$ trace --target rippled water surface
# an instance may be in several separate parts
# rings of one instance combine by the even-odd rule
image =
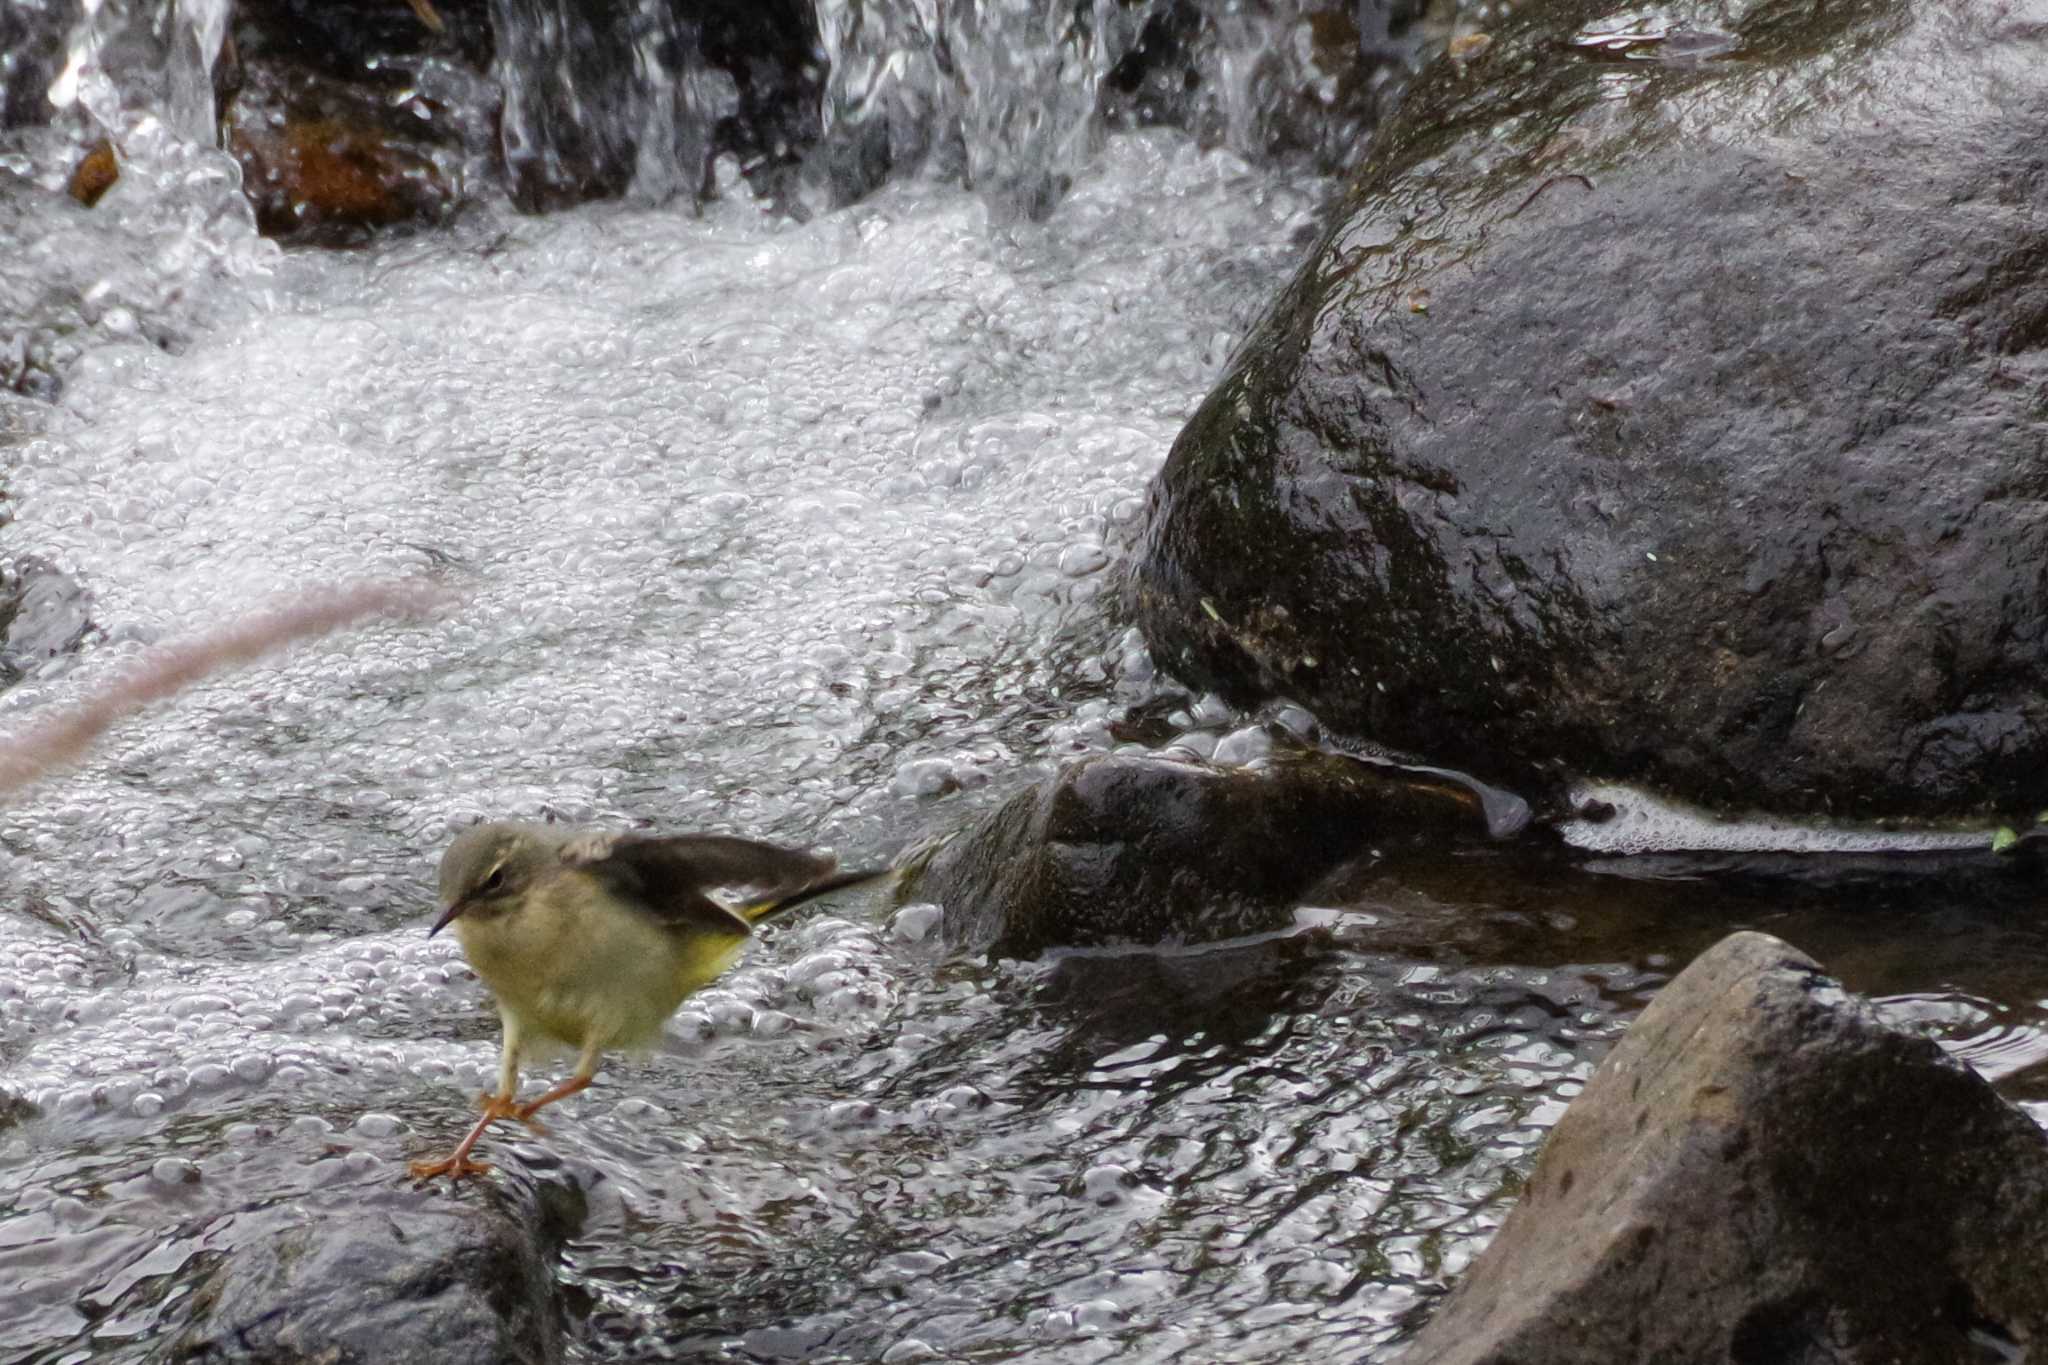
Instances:
[[[460,1132],[496,1058],[495,1021],[451,944],[425,940],[431,866],[451,831],[482,813],[722,829],[882,857],[960,822],[1064,756],[1108,745],[1106,716],[1161,684],[1101,598],[1152,471],[1235,341],[1301,250],[1321,187],[1158,135],[1114,138],[1045,225],[1001,226],[960,189],[915,182],[799,226],[737,201],[689,212],[599,207],[538,220],[478,215],[447,236],[287,258],[239,244],[175,355],[117,319],[88,344],[59,405],[7,425],[8,556],[64,573],[89,593],[93,634],[0,696],[0,728],[24,727],[163,642],[242,616],[275,595],[364,576],[431,575],[460,595],[441,619],[343,633],[181,694],[0,813],[7,901],[0,946],[0,1356],[145,1359],[184,1321],[190,1290],[267,1208],[302,1192],[381,1191]],[[1485,1241],[1562,1107],[1661,980],[1733,926],[1777,931],[1951,1043],[2025,1101],[2043,1101],[2043,944],[2030,871],[1970,857],[1836,861],[1582,859],[1507,850],[1369,867],[1258,939],[992,963],[948,957],[931,910],[851,896],[769,932],[738,971],[688,1004],[655,1055],[618,1060],[539,1137],[504,1133],[487,1150],[519,1176],[580,1187],[588,1210],[562,1261],[578,1358],[1185,1360],[1383,1356]]]

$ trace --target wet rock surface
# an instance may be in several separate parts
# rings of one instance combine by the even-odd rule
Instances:
[[[1320,879],[1345,863],[1406,846],[1440,850],[1459,840],[1484,841],[1487,824],[1477,796],[1448,780],[1426,778],[1331,755],[1296,753],[1255,769],[1233,769],[1149,755],[1116,754],[1072,763],[942,847],[906,886],[905,896],[944,903],[949,942],[1004,954],[1030,954],[1054,946],[1216,939],[1276,928]]]
[[[1577,774],[1639,782],[1718,807],[1886,816],[2037,807],[2048,717],[2035,684],[2047,642],[2042,456],[2048,437],[2048,266],[2035,221],[2045,176],[2036,131],[2048,109],[2042,29],[2011,9],[1897,4],[1668,5],[1653,24],[1610,3],[1556,0],[1522,8],[1422,79],[1381,134],[1340,219],[1182,435],[1151,497],[1136,599],[1162,664],[1235,696],[1291,695],[1331,725],[1517,786]]]
[[[253,71],[227,111],[223,128],[227,146],[242,167],[245,190],[266,235],[335,243],[358,239],[367,230],[402,223],[434,224],[455,211],[462,189],[463,137],[460,129],[429,102],[411,96],[396,103],[372,90],[307,72]]]
[[[553,1279],[553,1258],[562,1236],[573,1233],[573,1197],[545,1197],[528,1180],[512,1187],[501,1182],[458,1198],[438,1187],[424,1192],[396,1185],[312,1198],[239,1212],[213,1231],[215,1241],[233,1247],[194,1292],[192,1318],[167,1357],[176,1362],[242,1361],[247,1365],[354,1365],[403,1360],[448,1362],[452,1365],[551,1365],[562,1358],[563,1313]]]
[[[231,35],[215,68],[221,143],[242,167],[243,185],[261,231],[270,237],[326,245],[356,244],[378,227],[443,222],[487,181],[498,157],[500,92],[490,74],[495,40],[489,8],[476,0],[455,0],[421,9],[401,3],[304,4],[294,0],[262,0],[237,6]]]
[[[1403,1360],[1413,1365],[1657,1360],[1671,1362],[1950,1362],[2009,1359],[2048,1329],[2048,1142],[2037,1125],[1927,1038],[1900,1028],[1824,976],[1817,964],[1778,939],[1748,931],[1723,940],[1670,982],[1626,1034],[1555,1127],[1518,1206]]]

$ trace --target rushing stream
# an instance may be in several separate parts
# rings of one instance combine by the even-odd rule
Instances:
[[[308,589],[366,578],[428,576],[455,594],[439,617],[341,632],[191,688],[0,810],[0,1358],[154,1359],[246,1212],[345,1187],[370,1202],[459,1133],[496,1062],[496,1019],[450,942],[426,939],[433,863],[453,830],[484,814],[731,831],[884,858],[954,828],[1069,756],[1111,748],[1110,720],[1166,686],[1106,595],[1151,474],[1232,347],[1312,236],[1325,182],[1162,131],[1048,140],[1073,182],[1042,223],[931,173],[797,222],[736,189],[702,208],[630,202],[525,218],[504,207],[356,252],[282,252],[255,238],[219,157],[164,139],[86,228],[11,207],[5,277],[107,281],[56,403],[12,398],[0,414],[5,564],[51,585],[37,628],[89,607],[92,628],[78,651],[16,661],[26,677],[0,696],[0,732],[17,731],[167,643]],[[2002,1078],[2017,1099],[2040,1099],[2048,973],[2029,881],[1971,860],[1609,859],[1496,849],[1397,875],[1371,868],[1273,934],[1221,944],[1056,953],[1029,963],[948,957],[932,909],[852,896],[770,931],[735,973],[685,1006],[660,1052],[614,1063],[537,1138],[508,1131],[485,1148],[518,1177],[577,1187],[588,1208],[562,1259],[576,1359],[1378,1359],[1485,1242],[1555,1117],[1660,980],[1735,925],[1783,934]],[[1190,724],[1228,731],[1227,707],[1189,698]]]

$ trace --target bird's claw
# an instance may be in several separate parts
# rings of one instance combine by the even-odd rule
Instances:
[[[452,1180],[458,1180],[466,1176],[487,1174],[494,1169],[491,1164],[470,1159],[466,1156],[452,1156],[434,1161],[420,1160],[409,1163],[409,1173],[414,1180],[427,1181],[446,1174]]]
[[[448,1157],[434,1161],[416,1161],[409,1163],[409,1172],[414,1180],[426,1181],[444,1175],[454,1180],[471,1175],[482,1175],[494,1169],[490,1164],[470,1159],[468,1153],[490,1124],[500,1119],[515,1117],[533,1126],[524,1111],[526,1107],[516,1104],[509,1094],[486,1092],[478,1098],[483,1115],[470,1133]]]

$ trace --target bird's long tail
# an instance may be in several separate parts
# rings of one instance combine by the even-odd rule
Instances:
[[[788,895],[738,907],[741,914],[752,924],[758,924],[817,898],[848,887],[878,880],[890,875],[895,869],[885,867],[836,872]]]

